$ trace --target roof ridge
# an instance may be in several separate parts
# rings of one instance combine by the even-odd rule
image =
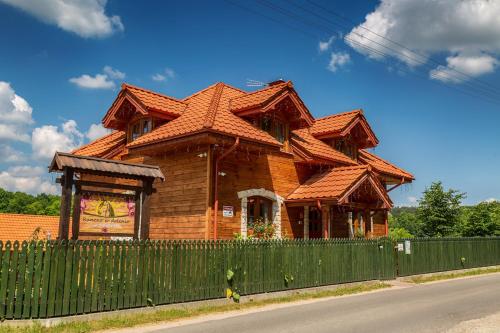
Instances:
[[[316,121],[317,121],[330,118],[338,117],[344,115],[346,115],[354,113],[358,113],[363,114],[363,110],[360,108],[358,109],[356,109],[349,111],[333,114],[328,115],[320,118],[317,118]]]
[[[17,216],[32,217],[46,217],[55,218],[59,218],[59,215],[51,215],[33,214],[15,213],[10,213],[0,212],[0,216],[13,215]]]
[[[203,126],[203,127],[207,128],[211,128],[213,125],[218,108],[222,94],[225,84],[222,82],[220,82],[216,84],[214,93],[213,94],[210,104],[208,108]]]
[[[207,87],[194,93],[190,95],[189,95],[181,100],[182,102],[186,103],[187,101],[187,100],[199,95],[200,94],[207,91],[208,90],[215,87],[216,85],[220,83],[225,84],[222,82],[215,82]]]
[[[287,82],[280,83],[278,84],[265,87],[265,88],[250,92],[246,92],[246,95],[243,95],[232,99],[232,100],[243,97],[252,95],[258,93],[274,88],[281,86],[283,87],[288,86],[293,86],[292,82],[290,81],[285,81]]]
[[[158,96],[166,98],[179,103],[185,104],[186,103],[182,100],[163,94],[152,90],[137,86],[125,82],[123,83],[122,84],[122,89],[128,87],[129,87],[147,92]]]

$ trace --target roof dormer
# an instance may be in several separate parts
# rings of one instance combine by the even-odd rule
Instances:
[[[130,122],[138,118],[148,118],[166,121],[174,119],[180,116],[186,107],[185,103],[164,95],[140,88],[127,84],[122,84],[122,88],[117,97],[103,119],[102,122],[105,128],[109,128],[117,130],[127,130]]]
[[[359,109],[354,111],[328,116],[323,118],[317,119],[311,128],[311,135],[328,143],[338,149],[345,146],[347,150],[352,148],[354,153],[357,149],[370,148],[374,147],[378,144],[378,140],[375,135],[363,114],[363,110]]]

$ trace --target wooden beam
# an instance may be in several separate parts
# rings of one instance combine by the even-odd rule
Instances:
[[[149,239],[150,214],[151,200],[151,196],[153,192],[153,180],[144,180],[144,190],[142,198],[141,221],[141,239]]]
[[[78,180],[75,182],[76,186],[84,186],[97,187],[104,188],[121,189],[126,190],[135,191],[137,192],[142,190],[142,186],[137,186],[122,184],[118,184],[105,182],[91,181],[82,180]]]
[[[137,192],[135,198],[135,206],[134,225],[134,239],[139,239],[140,235],[141,214],[141,203],[142,203],[141,199],[141,195],[142,191],[141,192]]]
[[[324,203],[321,207],[321,211],[322,223],[323,230],[322,235],[324,239],[328,239],[329,237],[328,229],[329,220],[330,222],[329,214],[330,208],[329,210],[329,205],[325,204]]]
[[[73,184],[73,179],[74,171],[66,167],[63,171],[62,185],[61,202],[60,211],[59,230],[59,234],[58,238],[67,240],[69,236],[69,221],[71,213],[72,190]]]
[[[75,194],[73,200],[73,205],[72,226],[72,238],[73,240],[77,240],[79,235],[80,215],[81,211],[80,203],[81,199],[81,188],[78,184],[75,187]]]

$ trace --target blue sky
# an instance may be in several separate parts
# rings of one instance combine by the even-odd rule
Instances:
[[[391,192],[396,205],[410,205],[432,181],[441,180],[445,186],[468,192],[466,203],[473,203],[492,198],[500,199],[500,148],[500,106],[498,62],[500,51],[499,25],[500,5],[490,2],[475,1],[467,5],[451,0],[447,6],[436,5],[429,0],[414,2],[404,0],[358,1],[314,2],[343,15],[349,21],[343,21],[323,10],[318,13],[342,26],[331,23],[291,5],[286,8],[300,15],[300,20],[278,13],[266,4],[284,7],[284,1],[243,2],[239,0],[205,2],[195,1],[170,2],[164,1],[85,1],[66,6],[60,1],[0,0],[0,127],[0,187],[31,192],[56,191],[54,176],[47,176],[45,168],[54,150],[73,147],[103,133],[97,126],[119,90],[120,83],[124,81],[177,97],[183,97],[220,80],[248,91],[246,80],[251,79],[267,82],[279,78],[293,81],[297,90],[315,117],[362,107],[380,142],[376,153],[413,173],[417,179],[414,183]],[[386,48],[382,55],[348,42],[359,37],[360,24],[423,55],[418,64]],[[310,2],[294,0],[300,6],[317,10]],[[440,63],[439,76],[432,78],[432,72]],[[468,96],[478,90],[480,96]],[[496,101],[486,101],[485,94]],[[381,45],[372,43],[371,50]],[[468,74],[458,78],[457,72]]]

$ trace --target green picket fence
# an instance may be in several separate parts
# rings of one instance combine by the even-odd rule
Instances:
[[[397,251],[398,276],[403,276],[460,269],[498,265],[500,264],[500,237],[491,237],[489,238],[418,238],[409,240],[409,253],[407,253],[405,246],[405,240],[399,240],[398,243],[402,245],[402,251]]]
[[[228,269],[233,272],[232,289],[238,291],[241,295],[348,282],[378,279],[390,279],[395,277],[395,259],[392,242],[384,239],[378,240],[304,240],[248,241],[244,242],[230,241],[156,241],[136,242],[94,241],[7,242],[0,245],[0,319],[45,318],[208,299],[224,297],[228,285],[227,276]]]

